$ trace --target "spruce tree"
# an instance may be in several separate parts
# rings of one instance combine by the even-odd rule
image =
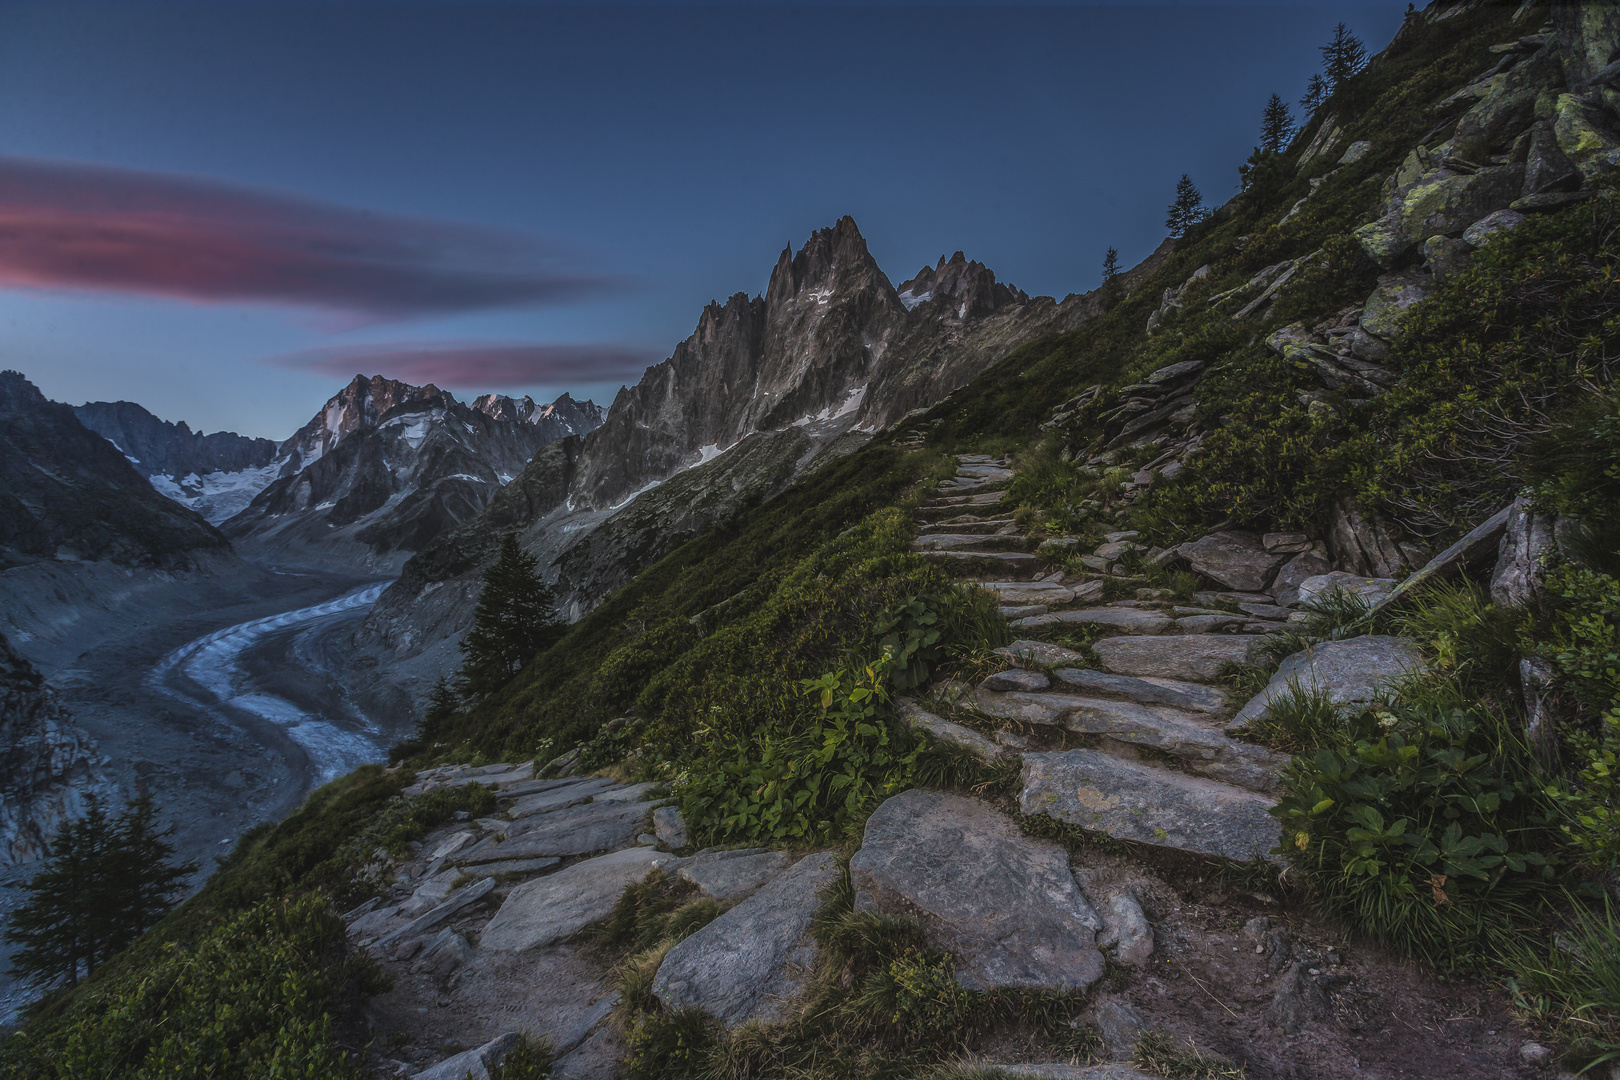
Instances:
[[[555,596],[537,572],[537,558],[521,549],[514,535],[506,535],[497,561],[486,573],[472,624],[462,642],[463,661],[458,678],[467,696],[483,697],[505,685],[530,660],[559,637],[559,624],[554,612]]]
[[[416,731],[416,740],[428,748],[440,738],[445,725],[456,713],[460,704],[458,696],[446,677],[440,676],[430,692],[425,711]]]
[[[1204,220],[1208,215],[1208,211],[1203,205],[1201,195],[1187,174],[1183,174],[1177,185],[1175,199],[1168,209],[1166,223],[1170,237],[1181,239],[1191,227]]]
[[[1117,249],[1111,246],[1106,250],[1102,273],[1102,287],[1105,299],[1112,301],[1116,299],[1122,290],[1118,279],[1120,274]]]
[[[1355,35],[1349,32],[1345,23],[1341,22],[1336,27],[1333,39],[1320,49],[1323,57],[1324,74],[1329,93],[1337,92],[1350,79],[1361,71],[1366,65],[1367,57],[1364,45]]]
[[[1280,153],[1287,147],[1295,132],[1295,124],[1286,103],[1274,92],[1270,97],[1263,114],[1260,149],[1267,153]]]
[[[174,848],[167,842],[174,828],[155,829],[155,805],[144,795],[128,805],[116,819],[109,818],[99,801],[92,800],[85,816],[63,824],[52,841],[52,854],[41,871],[22,887],[30,898],[13,913],[5,938],[20,947],[11,957],[11,971],[37,986],[76,983],[164,917],[196,864],[171,865]]]
[[[1308,120],[1322,105],[1330,93],[1330,87],[1320,74],[1313,74],[1308,81],[1306,91],[1299,103],[1303,113]]]

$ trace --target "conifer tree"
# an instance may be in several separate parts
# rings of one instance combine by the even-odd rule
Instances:
[[[460,707],[459,699],[448,678],[441,676],[431,689],[424,714],[417,727],[416,740],[429,746],[439,740],[445,725]]]
[[[537,559],[520,548],[514,535],[505,536],[498,559],[485,575],[472,626],[462,641],[463,660],[458,679],[468,697],[482,697],[503,687],[525,664],[559,637],[559,624],[554,614],[555,596],[537,572]]]
[[[1280,153],[1287,147],[1295,132],[1295,124],[1286,103],[1274,92],[1270,97],[1263,114],[1260,149],[1267,153]]]
[[[1205,219],[1209,213],[1203,204],[1201,195],[1187,174],[1183,174],[1177,185],[1175,199],[1168,209],[1166,223],[1170,236],[1178,239],[1184,236],[1189,229]]]
[[[1121,291],[1121,285],[1118,280],[1120,273],[1118,262],[1118,250],[1111,246],[1106,250],[1102,273],[1102,287],[1105,299],[1111,301],[1116,300]]]
[[[1308,81],[1306,91],[1299,103],[1303,113],[1309,119],[1319,109],[1330,93],[1330,87],[1320,74],[1313,74]]]
[[[21,947],[11,957],[11,970],[35,985],[75,984],[166,915],[196,864],[171,864],[173,827],[155,829],[156,809],[149,796],[141,796],[128,805],[118,817],[110,819],[98,801],[92,800],[85,816],[63,824],[52,841],[52,854],[41,871],[22,887],[30,898],[14,912],[5,939]]]
[[[1320,49],[1323,57],[1324,74],[1329,93],[1337,92],[1348,80],[1357,74],[1365,67],[1367,60],[1366,50],[1359,38],[1349,32],[1345,23],[1340,22],[1336,27],[1333,39]]]

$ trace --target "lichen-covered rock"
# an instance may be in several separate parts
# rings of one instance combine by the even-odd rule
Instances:
[[[1568,191],[1578,187],[1581,181],[1581,173],[1559,146],[1554,124],[1551,120],[1538,120],[1532,127],[1526,162],[1526,173],[1522,193],[1527,196],[1550,192]]]
[[[1103,975],[1103,959],[1094,939],[1102,924],[1073,878],[1064,847],[1024,836],[1010,819],[979,800],[953,794],[915,789],[890,798],[868,819],[862,848],[849,862],[857,909],[909,917],[921,922],[932,943],[956,957],[956,978],[971,990],[1007,987],[1072,991],[1085,989]]]
[[[820,903],[819,892],[839,873],[833,852],[820,852],[807,856],[748,898],[672,948],[661,963],[651,991],[667,1009],[696,1008],[709,1013],[729,1028],[751,1021],[774,1022],[785,1019],[806,982],[816,952],[809,934],[810,922]]]
[[[1425,241],[1422,248],[1425,265],[1437,284],[1467,268],[1471,261],[1473,246],[1464,240],[1436,235]]]
[[[1512,209],[1504,209],[1492,213],[1471,225],[1464,231],[1462,239],[1468,244],[1474,247],[1482,246],[1497,234],[1515,228],[1523,222],[1524,215]]]
[[[1272,703],[1290,695],[1294,688],[1323,694],[1336,705],[1348,708],[1365,706],[1426,667],[1416,643],[1409,638],[1381,635],[1369,635],[1321,643],[1285,658],[1264,689],[1244,705],[1230,723],[1228,731],[1240,730],[1265,714]]]
[[[1413,247],[1433,235],[1458,235],[1469,225],[1495,210],[1507,208],[1521,193],[1525,168],[1520,163],[1483,168],[1474,173],[1460,175],[1444,168],[1428,173],[1393,194],[1381,218],[1357,229],[1354,234],[1368,255],[1381,265],[1388,268]]]
[[[1572,94],[1563,94],[1558,97],[1553,127],[1559,148],[1588,181],[1620,169],[1620,141],[1611,122],[1603,113]]]
[[[1254,533],[1235,531],[1223,531],[1210,534],[1198,540],[1180,545],[1176,550],[1195,570],[1232,589],[1256,593],[1265,587],[1278,567],[1285,561],[1286,555],[1267,551],[1260,536]]]
[[[1401,323],[1408,309],[1428,296],[1434,289],[1433,277],[1427,273],[1407,271],[1381,276],[1377,287],[1368,299],[1360,318],[1360,328],[1387,341],[1393,342],[1399,339]]]

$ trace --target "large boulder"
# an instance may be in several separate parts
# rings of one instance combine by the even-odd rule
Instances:
[[[1426,173],[1414,182],[1399,188],[1388,202],[1381,218],[1357,229],[1354,234],[1368,255],[1382,266],[1390,267],[1415,246],[1433,235],[1457,235],[1474,222],[1496,210],[1507,208],[1521,193],[1525,169],[1521,163],[1482,168],[1473,173],[1460,175],[1445,168]]]
[[[1382,275],[1377,287],[1368,300],[1360,317],[1360,327],[1369,333],[1389,342],[1397,341],[1401,335],[1401,326],[1408,309],[1424,299],[1433,291],[1434,282],[1431,274],[1413,271]]]
[[[1582,89],[1606,68],[1620,46],[1620,10],[1613,4],[1601,3],[1561,2],[1550,4],[1549,14],[1558,46],[1565,80],[1571,88]]]
[[[1283,607],[1290,606],[1299,600],[1299,588],[1304,581],[1331,572],[1331,565],[1323,551],[1313,549],[1297,555],[1279,569],[1272,583],[1271,590],[1277,604]]]
[[[1334,704],[1348,708],[1367,705],[1411,675],[1423,671],[1426,665],[1415,642],[1408,638],[1382,635],[1369,635],[1314,645],[1283,660],[1265,688],[1239,710],[1227,730],[1238,731],[1265,714],[1273,702],[1289,695],[1296,684],[1301,690],[1324,693]]]
[[[730,1028],[749,1021],[774,1022],[786,1019],[807,978],[816,953],[808,929],[819,902],[819,891],[838,875],[837,859],[832,851],[809,855],[749,897],[668,951],[655,977],[652,992],[666,1008],[700,1008]]]
[[[858,909],[913,918],[924,926],[931,943],[954,954],[958,981],[973,991],[1007,987],[1069,991],[1085,989],[1103,975],[1104,963],[1094,937],[1103,924],[1076,884],[1063,847],[1024,836],[1009,818],[978,800],[959,795],[915,789],[889,799],[868,819],[863,845],[849,863]]]
[[[1181,544],[1176,550],[1195,570],[1231,589],[1256,593],[1266,587],[1275,571],[1287,559],[1284,554],[1267,552],[1260,535],[1242,531],[1222,531],[1210,534],[1196,541]]]
[[[1242,861],[1266,854],[1280,842],[1280,824],[1269,813],[1273,801],[1261,795],[1216,781],[1125,760],[1089,749],[1025,754],[1019,807],[1027,815],[1043,814],[1081,828],[1140,843]]]
[[[479,946],[485,950],[515,952],[555,943],[608,916],[629,883],[642,879],[654,869],[675,862],[674,857],[649,847],[636,847],[580,862],[554,874],[524,883],[512,890],[493,919],[485,927]]]
[[[1551,120],[1536,121],[1531,130],[1532,135],[1528,149],[1523,193],[1527,195],[1574,190],[1581,184],[1581,173],[1560,147],[1554,125]]]
[[[1555,552],[1554,518],[1533,514],[1525,497],[1520,496],[1511,506],[1500,543],[1498,559],[1490,580],[1491,598],[1499,606],[1523,607],[1534,600],[1539,592],[1547,570],[1545,560]]]
[[[469,1080],[490,1080],[491,1070],[497,1068],[503,1059],[522,1042],[522,1036],[516,1032],[508,1032],[481,1046],[458,1054],[414,1075],[411,1080]]]

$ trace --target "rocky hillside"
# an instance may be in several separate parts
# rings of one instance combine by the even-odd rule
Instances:
[[[784,249],[762,296],[735,295],[705,309],[692,336],[634,386],[621,391],[599,429],[578,442],[564,441],[548,449],[475,520],[440,537],[405,566],[398,583],[385,594],[359,638],[394,678],[421,690],[456,662],[455,642],[469,621],[479,575],[507,532],[516,531],[541,563],[571,621],[683,541],[776,493],[816,463],[849,450],[913,410],[936,402],[1016,346],[1036,336],[1081,325],[1103,310],[1100,295],[1032,299],[960,253],[895,288],[873,259],[852,218],[815,233],[797,253]],[[1136,281],[1162,262],[1167,246],[1122,279]]]
[[[229,542],[197,514],[158,494],[118,448],[83,425],[69,406],[48,401],[21,373],[0,371],[0,564],[9,566],[43,559],[104,560],[128,566],[175,568],[192,566],[200,555],[229,551]]]
[[[504,484],[521,472],[539,449],[560,438],[585,434],[600,424],[601,412],[592,402],[578,403],[566,395],[541,408],[530,399],[487,395],[468,405],[434,386],[418,387],[380,377],[357,377],[279,448],[274,463],[278,478],[254,497],[250,505],[226,523],[223,530],[246,550],[282,560],[374,570],[392,569],[443,532],[474,517]]]
[[[1620,46],[1620,7],[1442,0],[1417,13],[1363,71],[1350,62],[1292,142],[1251,156],[1243,194],[1187,229],[1148,270],[1098,297],[1079,329],[1030,339],[939,402],[816,466],[630,577],[494,694],[438,705],[392,764],[344,777],[277,829],[252,838],[164,932],[199,944],[183,969],[161,940],[4,1047],[25,1074],[106,1044],[109,1063],[178,1015],[197,1030],[221,1016],[271,1045],[258,1060],[373,1076],[892,1077],[901,1080],[1469,1077],[1603,1076],[1620,1058],[1620,799],[1614,764],[1620,752],[1620,401],[1612,382],[1620,260],[1620,101],[1607,82]],[[591,439],[551,446],[483,519],[517,529],[578,481]],[[210,1012],[192,984],[283,987]],[[363,993],[343,1032],[319,1025]]]
[[[276,475],[277,444],[271,440],[245,437],[231,432],[193,433],[185,422],[164,422],[136,403],[120,402],[90,402],[73,409],[81,424],[115,444],[140,474],[148,478],[159,492],[192,509],[216,526],[244,508]]]
[[[36,669],[0,635],[0,867],[30,862],[43,856],[60,826],[83,814],[91,797],[109,804],[115,791],[101,769],[105,763],[94,742],[75,722]]]

